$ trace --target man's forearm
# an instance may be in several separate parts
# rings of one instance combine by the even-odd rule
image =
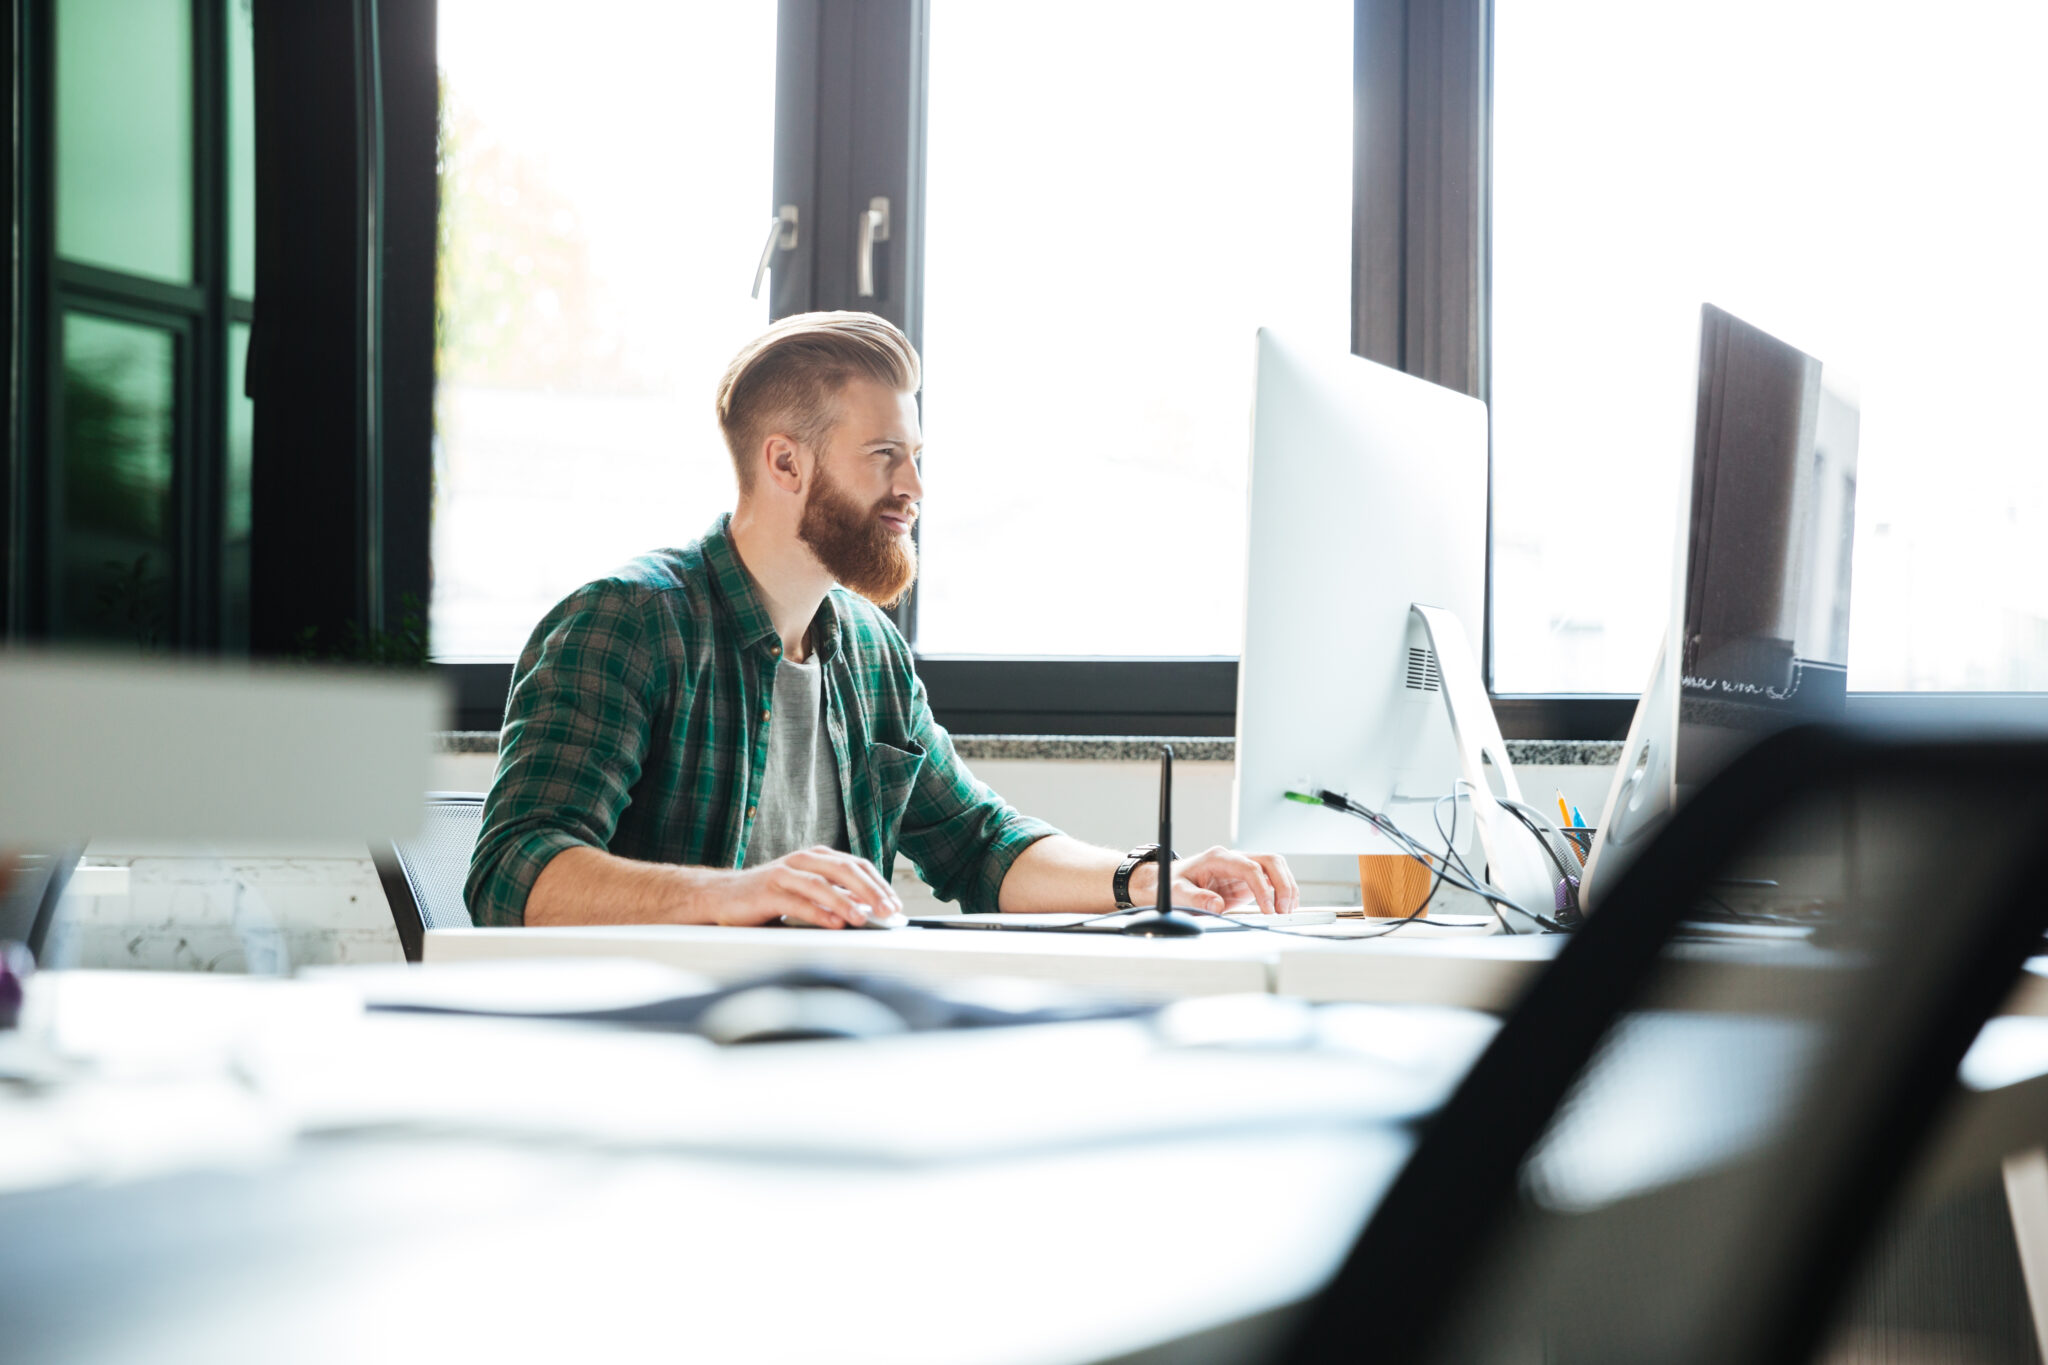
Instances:
[[[529,892],[524,919],[527,926],[671,923],[759,925],[781,919],[835,929],[865,923],[875,915],[901,910],[901,901],[873,865],[853,855],[820,846],[797,851],[743,871],[639,862],[586,846],[564,850],[547,863]]]
[[[524,922],[529,926],[693,922],[691,904],[704,879],[720,875],[716,871],[629,860],[589,846],[563,850],[548,862],[534,882],[526,903]]]
[[[1111,882],[1124,854],[1086,844],[1067,835],[1052,835],[1032,843],[1017,858],[1006,875],[999,892],[999,910],[1011,913],[1107,912],[1115,908]],[[1141,888],[1148,898],[1156,887],[1153,864],[1146,864],[1132,874],[1132,893],[1141,905],[1147,902],[1137,896]]]

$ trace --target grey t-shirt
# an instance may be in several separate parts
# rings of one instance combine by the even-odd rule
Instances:
[[[818,844],[845,851],[849,848],[838,771],[825,723],[822,667],[815,659],[799,664],[784,657],[777,666],[769,724],[768,755],[752,829],[742,863],[748,869]]]

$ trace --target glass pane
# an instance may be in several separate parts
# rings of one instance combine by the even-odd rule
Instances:
[[[192,12],[189,0],[57,0],[56,227],[59,254],[75,261],[179,283],[192,279]]]
[[[1953,7],[1931,26],[1910,11],[1838,0],[1750,0],[1647,7],[1622,0],[1501,0],[1496,9],[1493,359],[1495,685],[1502,691],[1637,691],[1647,677],[1668,609],[1677,468],[1691,443],[1693,355],[1702,301],[1719,305],[1855,378],[1862,395],[1848,685],[1861,689],[2048,689],[2048,443],[2033,396],[2048,365],[2048,258],[2040,250],[2035,184],[2042,102],[2034,55],[2048,39],[2048,9],[2018,0]]]
[[[228,328],[229,358],[227,377],[222,579],[223,645],[230,650],[245,649],[248,645],[252,508],[253,402],[245,393],[244,380],[250,336],[250,326],[235,323]]]
[[[255,285],[255,206],[253,54],[250,0],[223,0],[227,13],[228,51],[228,98],[229,288],[231,293],[242,298],[253,297]]]
[[[1014,8],[966,0],[933,0],[931,21],[925,321],[926,509],[918,645],[929,653],[1236,654],[1242,630],[1246,480],[1256,328],[1267,325],[1342,354],[1350,338],[1352,6],[1342,0],[1282,0],[1195,21],[1173,0],[1049,0],[1021,24]]]
[[[168,641],[171,632],[172,520],[176,354],[175,337],[160,329],[70,312],[63,321],[64,387],[63,391],[57,635],[72,639],[100,639],[156,647]]]
[[[513,657],[543,612],[565,592],[647,550],[692,539],[734,498],[733,475],[713,414],[716,385],[735,350],[767,323],[767,301],[749,299],[753,270],[771,219],[775,6],[673,6],[606,0],[580,5],[570,26],[551,0],[441,0],[443,233],[431,639],[440,658]]]

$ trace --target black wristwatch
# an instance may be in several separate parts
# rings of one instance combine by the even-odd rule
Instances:
[[[1114,902],[1118,909],[1135,908],[1129,896],[1129,883],[1131,875],[1138,866],[1149,861],[1160,861],[1160,846],[1156,844],[1145,844],[1131,849],[1116,870],[1113,881]],[[1162,868],[1169,866],[1176,855],[1169,848],[1165,853]]]

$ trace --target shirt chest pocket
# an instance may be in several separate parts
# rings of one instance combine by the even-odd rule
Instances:
[[[869,779],[876,841],[875,860],[885,873],[890,869],[904,812],[926,759],[926,750],[910,740],[903,747],[876,741],[869,748]]]

